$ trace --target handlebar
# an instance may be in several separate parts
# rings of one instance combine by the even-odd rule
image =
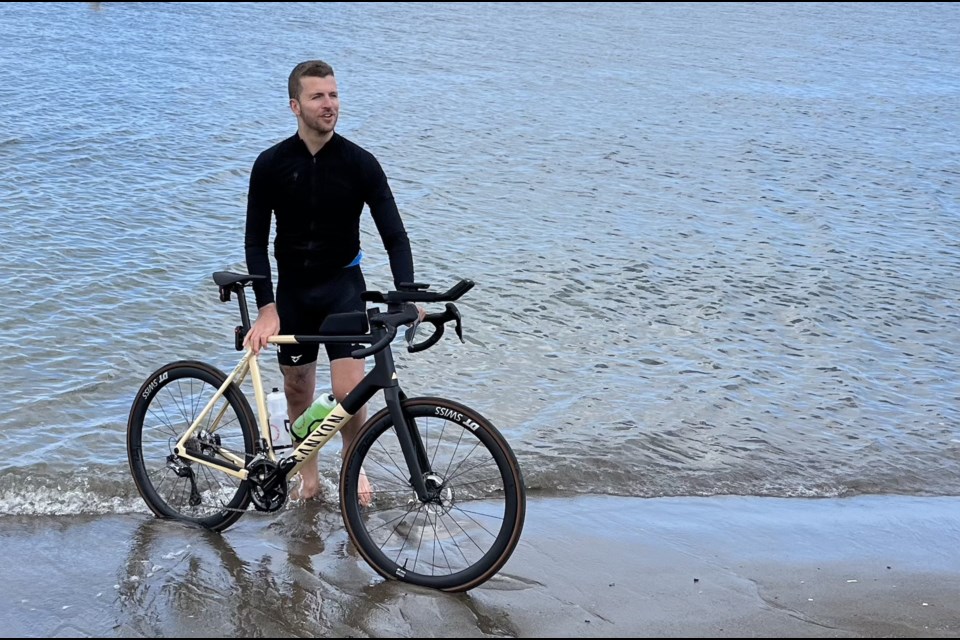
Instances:
[[[457,300],[476,285],[472,280],[463,279],[443,293],[432,293],[425,290],[431,285],[419,283],[400,283],[397,291],[388,292],[366,291],[360,295],[363,301],[388,303],[388,314],[371,314],[371,323],[377,322],[386,327],[387,333],[382,339],[368,347],[354,351],[351,355],[355,358],[363,358],[383,348],[395,338],[398,326],[402,324],[413,324],[407,333],[408,341],[408,352],[412,353],[424,350],[436,344],[443,335],[445,322],[456,320],[456,333],[463,343],[461,314],[452,302],[447,302],[444,312],[425,315],[424,319],[419,321],[419,311],[413,302],[437,302]],[[414,344],[412,339],[420,322],[428,322],[434,325],[435,329],[434,333],[422,342]]]
[[[393,304],[399,304],[407,302],[432,302],[455,301],[475,286],[473,280],[463,279],[444,293],[432,293],[425,291],[430,285],[418,283],[400,283],[397,291],[384,293],[376,291],[367,291],[361,294],[361,299],[365,301]]]
[[[387,346],[396,336],[398,325],[411,323],[419,319],[419,311],[414,304],[404,304],[400,311],[383,314],[375,311],[370,316],[371,324],[380,324],[386,328],[386,333],[381,339],[367,347],[356,350],[351,353],[352,358],[360,359],[373,354]]]
[[[416,283],[400,283],[396,292],[365,291],[360,298],[366,302],[376,302],[388,304],[388,309],[385,314],[375,308],[368,311],[370,325],[384,327],[384,335],[370,346],[353,351],[351,356],[360,360],[383,349],[393,341],[400,325],[412,325],[408,331],[408,352],[412,353],[428,349],[440,340],[447,322],[454,320],[457,335],[463,343],[461,314],[452,301],[457,300],[476,285],[472,280],[463,279],[443,293],[427,292],[428,284]],[[242,327],[237,327],[235,338],[237,350],[242,350],[242,342],[250,323],[243,289],[249,284],[267,276],[226,272],[215,272],[212,277],[218,286],[221,302],[230,302],[232,292],[239,298]],[[421,320],[419,310],[413,302],[446,302],[444,312],[428,314]],[[424,322],[432,324],[435,329],[433,334],[420,343],[411,343],[418,325]],[[362,339],[360,335],[352,339]]]
[[[435,329],[434,333],[425,340],[419,343],[412,343],[408,345],[408,352],[412,353],[424,350],[429,348],[439,341],[444,332],[445,323],[451,320],[456,320],[455,330],[462,343],[464,341],[462,331],[461,314],[454,304],[448,302],[445,306],[445,311],[441,313],[427,314],[420,323],[428,322],[434,325]],[[416,324],[408,332],[408,342],[412,339],[416,329]]]

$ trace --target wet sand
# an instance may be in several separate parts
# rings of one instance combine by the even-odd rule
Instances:
[[[387,636],[422,637],[649,636],[668,637],[958,637],[960,627],[960,498],[874,496],[818,500],[740,497],[638,499],[613,497],[531,498],[523,540],[501,574],[468,594],[443,594],[380,579],[351,551],[336,509],[316,503],[272,514],[249,513],[222,536],[140,515],[81,517],[0,517],[0,543],[7,560],[0,565],[0,618],[5,636],[60,637]]]

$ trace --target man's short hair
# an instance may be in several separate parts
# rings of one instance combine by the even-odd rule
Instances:
[[[301,90],[300,79],[305,76],[316,77],[322,78],[335,75],[332,67],[328,64],[320,60],[312,60],[298,63],[292,71],[289,77],[288,84],[289,99],[298,99]]]

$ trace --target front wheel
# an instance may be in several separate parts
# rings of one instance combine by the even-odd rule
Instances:
[[[484,583],[505,564],[518,543],[525,515],[525,495],[521,472],[513,452],[499,431],[478,413],[456,402],[435,398],[405,399],[401,405],[414,437],[419,439],[421,454],[426,460],[424,479],[434,497],[424,502],[415,493],[393,421],[387,409],[380,411],[363,426],[345,455],[340,480],[340,502],[348,534],[366,561],[382,576],[445,591],[465,591]],[[363,491],[359,482],[363,473],[370,484],[370,492]]]
[[[127,437],[128,462],[138,491],[151,510],[159,517],[189,521],[213,530],[222,531],[238,519],[251,501],[249,480],[242,481],[217,468],[176,455],[174,446],[226,380],[225,374],[214,367],[200,362],[181,361],[166,365],[150,376],[139,389],[128,418]],[[216,458],[226,463],[249,462],[254,455],[256,420],[246,398],[236,385],[232,383],[207,415],[204,422],[186,443],[187,454]]]

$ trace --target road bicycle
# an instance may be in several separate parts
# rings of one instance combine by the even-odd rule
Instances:
[[[361,298],[387,308],[329,315],[315,335],[280,335],[269,338],[272,344],[339,343],[354,344],[353,358],[374,357],[374,365],[352,392],[300,443],[275,449],[268,421],[266,399],[257,355],[242,343],[251,326],[244,288],[262,276],[218,271],[212,274],[222,302],[238,299],[241,324],[235,328],[234,348],[244,354],[229,376],[205,362],[176,361],[159,368],[142,384],[131,407],[127,428],[127,452],[131,472],[139,493],[156,516],[191,522],[221,532],[240,519],[251,503],[258,511],[273,512],[283,507],[289,496],[289,480],[380,390],[386,405],[364,423],[349,449],[343,453],[339,482],[339,502],[347,534],[363,558],[383,577],[446,591],[465,591],[482,584],[501,569],[519,542],[525,514],[525,492],[520,467],[507,441],[489,420],[461,403],[436,397],[407,397],[400,387],[390,344],[405,324],[408,352],[424,351],[438,342],[450,321],[463,342],[461,313],[453,303],[475,285],[464,279],[443,293],[428,292],[429,285],[410,282],[391,292],[365,291]],[[444,311],[421,316],[416,303],[446,302]],[[240,386],[249,372],[257,414]],[[373,495],[358,492],[359,474],[366,473]],[[420,328],[427,329],[427,338],[416,342]]]

